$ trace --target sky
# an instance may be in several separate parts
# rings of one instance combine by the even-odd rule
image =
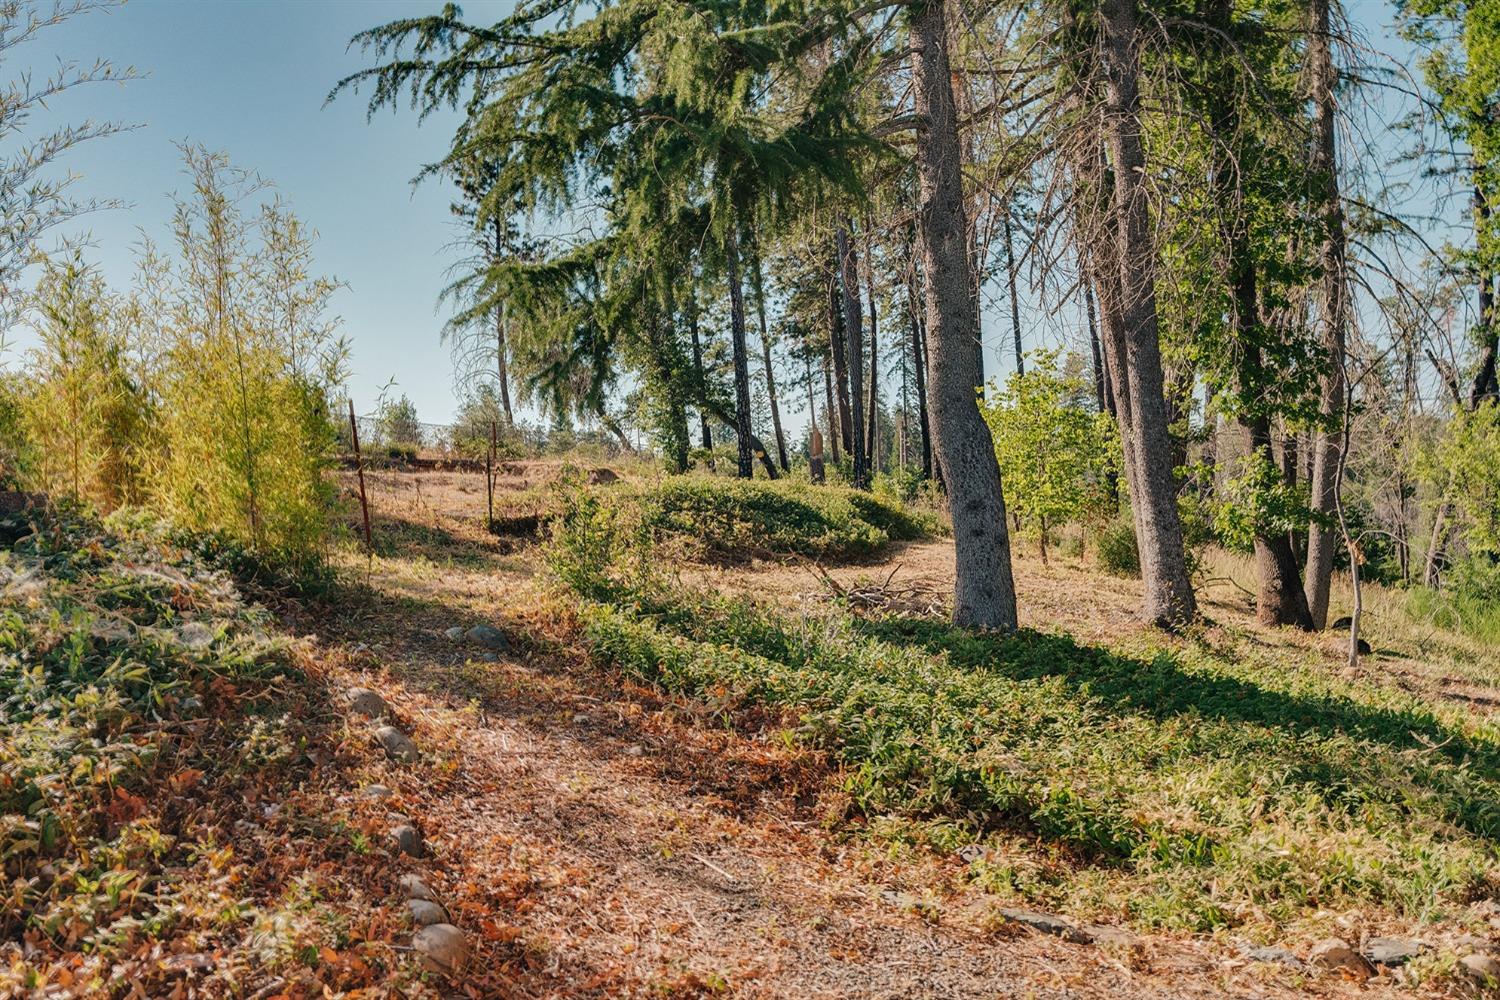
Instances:
[[[384,111],[367,123],[363,98],[347,94],[326,107],[324,101],[337,79],[370,63],[347,43],[355,32],[393,19],[438,11],[439,0],[131,0],[122,7],[77,18],[37,38],[25,56],[40,73],[59,57],[87,63],[100,56],[142,74],[126,84],[90,87],[65,96],[51,109],[60,120],[107,119],[140,126],[133,131],[85,145],[69,154],[67,166],[80,176],[76,194],[123,200],[124,208],[92,214],[81,224],[90,237],[87,255],[115,288],[128,287],[142,232],[162,242],[169,234],[172,192],[186,189],[178,143],[191,142],[226,153],[236,166],[257,171],[320,236],[314,256],[318,271],[347,282],[333,302],[353,349],[350,390],[360,414],[372,412],[382,387],[394,379],[392,393],[410,396],[422,421],[448,422],[456,406],[451,361],[438,336],[444,319],[437,302],[459,233],[449,211],[451,190],[441,181],[411,182],[423,165],[440,157],[457,123],[456,114],[438,114],[421,123],[410,110]],[[1083,319],[1072,309],[1050,315],[1022,290],[1022,325],[1029,347],[1078,345]],[[989,288],[984,321],[988,376],[1011,370],[1009,308],[998,287]],[[1384,0],[1347,0],[1346,9],[1376,48],[1400,52],[1390,33],[1391,6]],[[468,21],[490,24],[512,8],[509,0],[470,0],[462,5]],[[791,429],[806,424],[792,393],[783,415]],[[12,339],[9,362],[27,345],[24,333]]]

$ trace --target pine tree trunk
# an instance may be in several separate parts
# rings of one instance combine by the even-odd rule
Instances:
[[[1488,267],[1481,266],[1478,276],[1479,338],[1481,346],[1480,363],[1471,387],[1469,404],[1471,409],[1476,409],[1483,400],[1500,398],[1500,386],[1497,382],[1497,351],[1500,347],[1500,326],[1496,325],[1495,306],[1495,277]],[[1474,183],[1472,202],[1476,234],[1476,247],[1481,246],[1491,213],[1491,209],[1476,165],[1474,172]]]
[[[758,245],[755,245],[752,261],[752,281],[756,302],[767,392],[779,461],[782,471],[789,471],[788,455],[780,415],[772,362],[771,346],[768,333],[764,295],[763,278]]]
[[[1114,382],[1116,407],[1119,412],[1145,592],[1143,609],[1146,619],[1166,627],[1177,627],[1197,617],[1197,607],[1186,563],[1164,396],[1155,293],[1155,256],[1147,198],[1138,88],[1136,0],[1102,0],[1106,89],[1105,135],[1113,163],[1113,213],[1116,230],[1100,241],[1112,259],[1111,283],[1118,330],[1105,338],[1106,358]]]
[[[853,487],[866,490],[870,484],[868,456],[865,446],[864,429],[859,426],[864,415],[863,368],[863,322],[861,313],[857,255],[850,240],[847,220],[841,220],[836,233],[836,241],[840,272],[850,394],[850,407],[853,423],[848,444],[852,460]]]
[[[829,273],[830,346],[839,416],[838,435],[841,443],[847,448],[852,440],[855,421],[851,413],[850,393],[847,366],[848,353],[843,304],[836,260],[835,266]]]
[[[727,228],[724,247],[727,283],[729,288],[732,347],[736,403],[735,424],[738,450],[737,477],[750,479],[753,475],[754,453],[752,448],[751,401],[745,314],[736,223],[732,222]]]
[[[828,429],[828,441],[832,459],[835,465],[839,464],[841,456],[840,451],[838,427],[831,415],[836,411],[834,386],[828,355],[824,355],[820,360],[824,378],[826,399],[825,404],[825,423]],[[834,351],[830,345],[829,355]]]
[[[690,333],[694,372],[701,396],[706,396],[708,392],[698,321],[698,311],[695,287],[690,287],[687,308],[687,316]],[[713,443],[708,410],[700,405],[699,410],[701,426],[701,445],[704,450],[712,453]],[[713,460],[709,458],[710,468]]]
[[[1311,508],[1325,520],[1310,523],[1305,568],[1306,601],[1312,628],[1322,629],[1326,624],[1337,531],[1333,523],[1336,477],[1341,464],[1339,431],[1345,394],[1343,361],[1349,312],[1346,261],[1346,242],[1336,155],[1336,80],[1331,51],[1330,8],[1333,0],[1312,0],[1308,60],[1312,82],[1313,122],[1312,173],[1320,184],[1325,230],[1322,249],[1322,289],[1321,342],[1326,370],[1320,381],[1320,424],[1313,443],[1312,472],[1309,481]]]
[[[878,387],[879,360],[878,341],[877,312],[873,271],[874,266],[867,225],[865,271],[870,317],[869,413],[867,443],[867,459],[872,472],[880,468],[879,454]]]
[[[908,305],[910,314],[914,383],[916,398],[915,403],[918,419],[922,460],[922,474],[924,479],[933,479],[933,459],[928,412],[928,403],[925,372],[927,362],[924,336],[914,288],[916,281],[914,275],[908,286]]]
[[[509,387],[508,376],[507,324],[504,305],[496,307],[497,374],[501,403],[507,425],[513,427],[514,423]],[[495,221],[495,260],[500,260],[504,250],[504,222],[498,217]]]
[[[1024,375],[1025,370],[1024,351],[1019,316],[1019,306],[1017,290],[1017,273],[1014,249],[1014,240],[1013,229],[1010,217],[1010,207],[1008,203],[1005,207],[1004,229],[1005,245],[1007,260],[1007,272],[1016,368],[1017,375]]]
[[[936,447],[948,490],[954,527],[956,576],[954,616],[955,624],[1011,629],[1017,626],[1016,602],[1001,481],[991,435],[980,414],[975,391],[982,374],[971,340],[976,320],[971,292],[956,113],[948,59],[943,0],[920,0],[912,5],[910,23],[915,109],[918,116],[917,153],[927,326],[934,340],[928,353],[931,418]]]

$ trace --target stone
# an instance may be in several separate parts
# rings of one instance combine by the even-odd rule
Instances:
[[[412,740],[393,726],[387,725],[378,728],[375,732],[375,738],[391,759],[404,762],[413,762],[419,759],[420,753]]]
[[[374,691],[361,687],[356,687],[348,690],[346,698],[349,711],[372,718],[382,718],[388,713],[388,708],[383,698]]]
[[[410,873],[401,877],[398,883],[399,890],[409,899],[422,900],[432,902],[438,902],[435,893],[417,876]]]
[[[1001,908],[998,912],[1006,919],[1030,927],[1040,932],[1057,936],[1074,943],[1087,944],[1092,943],[1094,939],[1093,935],[1067,918],[1057,915],[1036,911]]]
[[[1429,946],[1420,940],[1396,937],[1373,937],[1366,940],[1361,954],[1372,963],[1378,965],[1396,966],[1404,964],[1429,950]]]
[[[362,789],[359,794],[363,798],[377,800],[385,799],[390,797],[392,793],[390,788],[382,784],[371,784]]]
[[[201,622],[188,622],[176,628],[176,635],[179,642],[188,649],[195,652],[207,651],[214,641],[214,632],[205,624]]]
[[[578,713],[573,716],[572,721],[574,725],[583,726],[588,725],[591,721],[589,716],[584,713]]]
[[[462,932],[450,923],[436,923],[419,928],[413,936],[412,947],[422,958],[424,966],[432,971],[448,974],[460,972],[468,962],[469,946]]]
[[[1327,938],[1317,943],[1309,953],[1308,962],[1313,966],[1324,970],[1341,972],[1361,981],[1373,976],[1375,971],[1368,961],[1344,940],[1337,938]]]
[[[1112,925],[1090,924],[1080,930],[1090,938],[1092,943],[1102,947],[1126,951],[1133,951],[1141,945],[1140,939],[1134,934],[1123,928]]]
[[[1490,955],[1482,953],[1472,953],[1459,961],[1464,974],[1477,983],[1488,985],[1500,983],[1500,962]]]
[[[971,843],[959,847],[954,853],[959,859],[967,864],[971,864],[983,860],[986,856],[986,851],[981,845]]]
[[[487,624],[480,624],[469,629],[464,635],[469,642],[490,649],[500,651],[508,650],[510,646],[509,640],[505,633]]]
[[[407,907],[415,926],[422,927],[449,922],[449,917],[444,907],[433,901],[413,898],[407,901]]]
[[[1282,946],[1264,946],[1248,949],[1243,956],[1250,961],[1273,964],[1280,964],[1295,969],[1300,969],[1304,967],[1304,962],[1295,954]]]
[[[423,841],[420,832],[410,824],[402,824],[392,828],[391,837],[397,852],[415,858],[421,858],[424,853]]]
[[[453,626],[445,630],[445,635],[450,641],[458,642],[464,637],[464,629],[460,626]]]

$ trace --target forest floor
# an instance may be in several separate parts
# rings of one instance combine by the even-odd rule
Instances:
[[[972,885],[963,859],[931,850],[898,849],[840,830],[825,806],[839,776],[819,755],[715,725],[704,705],[666,697],[588,661],[564,604],[547,597],[536,545],[483,532],[484,479],[447,473],[427,478],[391,473],[372,487],[378,552],[345,568],[364,579],[338,596],[335,608],[283,608],[285,622],[323,651],[331,682],[379,690],[424,754],[421,763],[397,766],[370,750],[348,776],[351,783],[383,783],[424,834],[428,857],[408,864],[432,884],[477,951],[466,979],[448,985],[470,996],[521,997],[1267,997],[1411,992],[1388,974],[1364,983],[1241,958],[1246,942],[1224,935],[1102,933],[1095,944],[1076,944],[1028,929],[998,914],[1009,902]],[[1081,642],[1125,641],[1142,630],[1133,616],[1139,583],[1089,573],[1077,559],[1054,559],[1048,567],[1027,554],[1016,561],[1022,623],[1072,632]],[[798,604],[827,597],[827,583],[807,564],[760,563],[731,567],[680,567],[685,578]],[[897,546],[879,563],[830,571],[843,584],[894,577],[920,593],[951,594],[951,540]],[[1287,647],[1341,668],[1335,639],[1257,631],[1237,584],[1211,587],[1206,610],[1226,639]],[[1493,695],[1471,676],[1430,669],[1417,658],[1392,654],[1380,665],[1394,685],[1418,685],[1491,711]],[[556,469],[517,466],[503,490],[525,506]],[[481,650],[449,638],[450,628],[495,625],[508,637],[501,650]]]

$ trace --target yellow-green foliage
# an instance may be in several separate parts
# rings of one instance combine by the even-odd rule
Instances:
[[[32,302],[40,344],[30,355],[28,387],[17,394],[15,406],[21,430],[30,446],[23,482],[48,493],[76,496],[107,509],[142,500],[144,465],[150,433],[150,406],[138,373],[128,354],[125,335],[112,314],[111,302],[101,279],[76,257],[64,263],[47,262]]]
[[[337,380],[342,348],[318,317],[332,285],[313,283],[285,258],[306,252],[279,209],[266,210],[255,224],[245,219],[238,204],[251,190],[215,155],[190,150],[187,160],[194,179],[194,199],[178,203],[175,219],[176,261],[158,262],[155,278],[175,290],[169,310],[160,318],[162,362],[157,387],[161,402],[161,432],[164,444],[152,483],[162,510],[184,529],[224,533],[260,556],[297,571],[310,571],[321,563],[333,492],[325,476],[335,439],[326,401]],[[286,308],[288,298],[303,298],[301,312]]]

